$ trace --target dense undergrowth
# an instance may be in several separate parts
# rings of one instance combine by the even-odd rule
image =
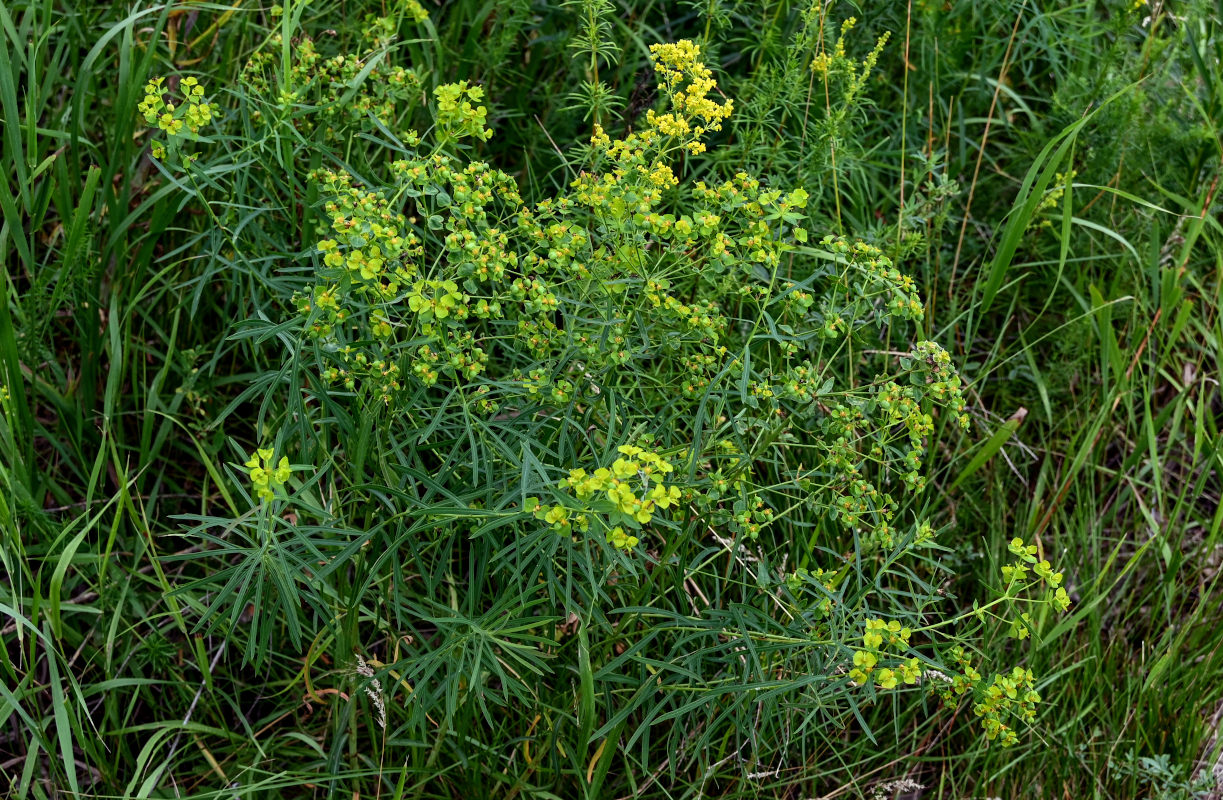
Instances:
[[[1223,711],[1219,305],[1223,6],[1206,2],[688,3],[179,3],[125,7],[14,0],[0,6],[3,135],[0,491],[0,779],[15,797],[1217,797]]]

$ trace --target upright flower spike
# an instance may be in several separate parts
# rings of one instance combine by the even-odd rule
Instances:
[[[718,88],[711,72],[701,60],[700,46],[688,40],[681,40],[674,43],[655,44],[650,47],[651,58],[658,76],[660,91],[670,99],[672,111],[660,114],[652,110],[647,113],[647,122],[661,134],[678,138],[692,154],[705,151],[705,145],[700,141],[707,132],[721,130],[722,123],[733,112],[733,101],[717,102],[708,96]]]

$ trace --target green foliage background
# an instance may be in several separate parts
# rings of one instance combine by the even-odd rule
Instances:
[[[11,0],[0,4],[0,115],[3,119],[0,255],[6,267],[0,329],[4,397],[0,437],[0,780],[14,796],[763,797],[896,797],[900,778],[924,784],[926,796],[1202,797],[1221,754],[1222,681],[1220,320],[1223,4],[1207,2],[898,2],[820,7],[787,2],[454,2],[433,6],[420,26],[405,2],[289,3],[280,15],[250,1],[120,5]],[[482,87],[494,136],[467,152],[512,176],[529,202],[565,192],[595,120],[620,137],[656,105],[647,46],[687,38],[698,42],[735,112],[704,156],[684,161],[685,179],[717,182],[745,169],[780,187],[806,189],[808,229],[870,241],[905,266],[927,302],[920,335],[945,345],[964,378],[973,424],[964,434],[939,416],[919,511],[942,532],[938,589],[952,613],[991,601],[1011,538],[1034,539],[1065,573],[1075,606],[1023,644],[983,626],[980,651],[1032,668],[1046,701],[1016,747],[988,746],[965,716],[915,692],[841,706],[794,706],[791,695],[735,672],[742,642],[717,633],[768,624],[743,596],[794,562],[744,572],[715,540],[684,540],[716,567],[646,589],[674,605],[704,595],[709,628],[690,632],[641,621],[645,641],[668,641],[661,668],[690,673],[694,707],[660,720],[647,681],[622,679],[636,651],[590,637],[584,625],[490,571],[495,540],[424,536],[375,554],[310,510],[335,482],[376,481],[388,451],[423,480],[440,462],[398,440],[378,414],[325,409],[332,431],[302,454],[301,521],[271,548],[232,523],[251,509],[241,462],[270,438],[308,417],[285,398],[309,379],[292,352],[293,296],[311,277],[318,191],[305,174],[324,166],[372,176],[392,137],[357,114],[340,140],[324,126],[266,125],[279,99],[243,81],[242,66],[262,47],[273,71],[291,69],[304,33],[327,55],[359,51],[372,30],[366,15],[390,16],[386,59],[417,69],[421,97],[460,79]],[[150,133],[137,109],[150,77],[196,75],[227,119],[188,147],[200,160],[185,172],[149,158]],[[853,15],[846,56],[860,62],[890,33],[869,79],[819,78],[811,66]],[[384,731],[353,655],[361,654],[390,698]],[[398,525],[387,495],[368,505],[365,531]],[[428,129],[433,111],[407,103],[400,126]],[[367,632],[385,609],[403,638]],[[340,554],[330,575],[312,574],[320,553]],[[700,677],[736,675],[724,697]],[[829,538],[823,554],[855,548]]]

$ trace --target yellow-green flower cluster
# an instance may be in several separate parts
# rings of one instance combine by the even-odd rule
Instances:
[[[422,82],[417,71],[395,65],[383,51],[391,44],[397,25],[395,18],[367,16],[362,47],[358,52],[323,55],[309,36],[295,38],[290,49],[292,59],[287,73],[278,75],[283,38],[276,33],[244,63],[241,81],[253,94],[275,100],[270,105],[252,109],[251,116],[256,123],[269,124],[280,121],[303,133],[319,130],[329,140],[339,139],[347,128],[374,129],[379,125],[393,129],[402,110],[420,102]],[[406,11],[410,19],[417,17],[410,4]]]
[[[949,677],[935,672],[943,680],[933,688],[948,703],[953,703],[957,697],[972,693],[974,714],[980,718],[987,740],[997,740],[1006,747],[1018,743],[1013,719],[1026,723],[1034,721],[1040,696],[1035,689],[1035,680],[1031,670],[1016,666],[1007,673],[996,674],[987,682],[975,668],[962,646],[956,646],[951,652],[956,671]],[[1052,587],[1061,582],[1062,574],[1053,572],[1047,561],[1036,561],[1037,548],[1017,538],[1010,543],[1009,549],[1023,562],[1036,565],[1033,570]],[[1026,612],[1011,620],[1010,635],[1022,640],[1029,635],[1032,624],[1032,615]],[[1056,609],[1065,610],[1070,602],[1063,589],[1057,587],[1050,595],[1059,595],[1063,600],[1047,599]],[[1022,563],[1011,567],[1007,574],[1010,581],[1022,580],[1028,569]]]
[[[1018,742],[1013,719],[1026,724],[1034,721],[1041,698],[1035,687],[1035,680],[1031,670],[1016,666],[1008,673],[997,674],[987,683],[973,666],[962,647],[958,646],[951,652],[958,671],[952,678],[941,683],[937,690],[945,702],[954,702],[955,698],[971,692],[974,699],[973,712],[981,721],[987,740],[997,740],[1004,746],[1012,746]]]
[[[833,498],[827,509],[828,516],[850,529],[869,530],[874,535],[863,537],[864,542],[885,547],[891,547],[894,531],[891,524],[897,505],[893,497],[869,478],[868,461],[858,447],[868,437],[887,443],[894,434],[887,428],[872,427],[859,402],[832,404],[821,419],[823,468],[835,478],[829,487]],[[882,461],[883,444],[876,444],[872,449],[871,458]]]
[[[666,475],[674,470],[671,463],[657,454],[632,445],[622,445],[617,449],[621,456],[614,461],[610,468],[598,468],[591,474],[580,468],[571,470],[568,477],[561,483],[561,487],[570,489],[579,500],[588,500],[601,492],[618,512],[643,525],[650,522],[656,510],[665,510],[679,502],[680,490],[675,485],[667,486],[664,481]]]
[[[677,180],[664,159],[655,153],[656,137],[650,129],[613,141],[601,134],[601,128],[596,125],[596,141],[609,143],[603,148],[603,155],[614,165],[605,173],[581,173],[572,184],[575,199],[582,204],[601,211],[613,220],[621,222],[640,218],[644,220],[662,200],[663,190],[673,187]]]
[[[668,292],[672,285],[670,281],[664,278],[646,280],[644,296],[666,321],[677,329],[686,329],[699,337],[706,338],[716,345],[729,326],[729,321],[721,312],[721,307],[716,301],[708,300],[685,303]]]
[[[291,475],[292,469],[286,456],[282,456],[277,464],[273,467],[274,451],[270,448],[260,448],[245,464],[256,495],[262,500],[270,502],[274,499],[277,491],[283,488]]]
[[[966,412],[968,408],[961,389],[962,383],[952,364],[951,356],[942,346],[935,342],[929,340],[918,343],[914,350],[914,363],[925,371],[927,376],[925,390],[937,402],[949,408],[957,414],[957,421],[962,428],[967,429],[970,424],[970,419]]]
[[[862,638],[863,647],[854,651],[852,668],[849,672],[850,679],[861,686],[873,681],[877,688],[885,690],[892,689],[902,683],[912,685],[918,682],[922,673],[919,659],[915,657],[901,658],[908,649],[912,631],[896,620],[886,621],[876,618],[867,620]],[[880,666],[881,659],[887,659],[888,666]],[[889,654],[886,648],[892,648],[895,654]]]
[[[532,514],[536,519],[546,523],[554,530],[561,534],[570,535],[575,528],[583,533],[589,529],[590,519],[586,513],[579,513],[566,506],[558,504],[552,505],[544,504],[537,498],[527,498],[524,504],[524,510]]]
[[[864,540],[884,548],[891,548],[896,540],[892,517],[897,506],[892,496],[878,489],[897,475],[908,489],[921,492],[926,483],[921,471],[927,440],[934,430],[934,421],[929,408],[932,403],[946,406],[958,413],[961,425],[968,424],[960,379],[951,366],[950,356],[935,342],[919,342],[911,355],[900,358],[902,367],[909,371],[910,385],[903,386],[895,380],[881,378],[866,391],[866,397],[828,404],[821,419],[825,468],[837,477],[830,487],[837,495],[828,512],[851,529],[866,525],[872,534]],[[810,365],[794,368],[781,385],[784,397],[805,399],[821,390]]]
[[[822,240],[820,244],[852,268],[842,276],[843,285],[853,298],[871,300],[879,299],[883,300],[890,315],[899,319],[919,321],[924,317],[924,307],[916,290],[916,283],[910,276],[902,274],[879,248],[864,242],[850,242],[842,237],[827,235]]]
[[[429,19],[428,11],[416,0],[402,0],[400,5],[403,12],[409,19],[418,24],[422,23]]]
[[[463,320],[467,314],[466,298],[454,281],[417,281],[408,296],[408,305],[411,311],[417,314],[424,323],[434,318],[443,320],[453,315],[456,319]]]
[[[802,587],[806,584],[814,584],[819,587],[818,592],[819,600],[812,609],[818,618],[825,618],[829,617],[836,602],[831,595],[835,589],[836,573],[826,571],[820,567],[809,570],[805,568],[800,568],[786,578],[786,584],[791,593],[797,595]]]
[[[733,505],[728,527],[733,532],[754,540],[758,537],[765,527],[773,521],[774,511],[759,497],[738,501]]]
[[[1007,715],[1014,716],[1023,722],[1030,723],[1035,719],[1037,706],[1041,699],[1039,693],[1035,691],[1035,680],[1031,670],[1015,666],[1009,674],[996,674],[993,680],[981,693],[980,700],[973,707],[974,714],[982,718],[982,724],[987,740],[998,739],[1005,747],[1018,743],[1018,738],[1012,726],[1006,724]]]
[[[1062,584],[1064,577],[1063,573],[1054,571],[1049,561],[1037,559],[1038,549],[1036,545],[1027,545],[1022,538],[1016,537],[1008,544],[1008,551],[1018,558],[1011,563],[1002,566],[1001,571],[1008,595],[1017,586],[1028,579],[1029,570],[1035,574],[1037,580],[1043,582],[1047,589],[1045,601],[1058,611],[1063,612],[1069,608],[1070,598]]]
[[[420,240],[402,213],[395,212],[384,195],[352,186],[348,174],[325,171],[314,176],[331,194],[323,209],[330,216],[332,237],[320,240],[316,247],[324,269],[319,272],[317,283],[293,297],[299,313],[311,320],[307,333],[322,343],[341,364],[324,370],[324,377],[352,391],[362,387],[387,403],[400,388],[400,366],[387,354],[385,344],[391,340],[400,321],[389,305],[403,294],[405,286],[419,286],[417,261],[423,252]],[[374,353],[358,350],[346,341],[345,331],[359,320],[375,342],[383,343]]]
[[[409,229],[404,214],[393,211],[387,199],[379,193],[353,187],[348,174],[326,171],[317,177],[332,197],[323,208],[330,217],[333,237],[321,240],[317,246],[323,265],[331,270],[329,278],[314,286],[313,297],[298,296],[299,311],[308,312],[312,303],[331,313],[312,330],[315,335],[329,335],[332,323],[345,321],[346,313],[338,304],[340,284],[344,284],[351,291],[375,301],[387,301],[399,295],[402,286],[413,280],[417,274],[416,260],[422,253],[420,238]]]
[[[930,404],[946,405],[958,413],[962,424],[966,423],[960,379],[950,364],[950,356],[934,342],[920,342],[909,356],[900,357],[900,364],[909,373],[909,385],[902,386],[897,380],[881,377],[860,395],[827,404],[820,423],[823,434],[824,468],[835,477],[829,487],[836,496],[828,513],[848,527],[870,532],[862,541],[887,549],[895,546],[897,530],[892,520],[897,504],[891,495],[879,489],[899,477],[910,491],[920,491],[926,486],[922,468],[927,439],[935,430]],[[822,390],[813,368],[805,364],[801,370],[794,368],[782,387],[785,397],[806,398]]]
[[[486,128],[487,116],[487,108],[478,104],[483,97],[483,87],[469,85],[467,81],[461,81],[457,83],[438,86],[433,92],[437,101],[436,121],[444,136],[450,139],[458,139],[470,137],[486,140],[492,136],[491,129]]]
[[[177,106],[172,102],[165,102],[166,89],[164,76],[151,79],[146,85],[144,98],[138,105],[138,110],[150,126],[155,126],[166,134],[172,145],[177,138],[182,136],[185,129],[193,135],[198,135],[202,128],[211,121],[218,108],[204,99],[204,88],[195,77],[184,77],[178,84],[183,101]],[[154,140],[151,144],[151,152],[154,158],[164,159],[167,152],[163,142]],[[184,164],[190,163],[194,157],[184,157]]]
[[[578,503],[548,505],[533,497],[528,499],[525,509],[560,533],[568,534],[575,528],[587,532],[593,519],[598,519],[609,543],[618,549],[630,550],[640,542],[636,532],[653,521],[657,515],[677,507],[685,495],[677,485],[669,482],[667,476],[676,471],[672,462],[658,453],[633,445],[623,445],[617,448],[619,455],[609,467],[600,467],[589,473],[583,468],[571,469],[566,477],[557,486]]]
[[[150,125],[155,125],[172,136],[178,135],[185,125],[188,130],[196,134],[212,117],[212,110],[210,105],[203,100],[204,88],[194,77],[186,77],[179,83],[185,105],[181,106],[176,114],[175,104],[163,102],[164,78],[158,77],[150,80],[145,89],[145,97],[138,105],[138,109]]]
[[[310,333],[322,341],[331,355],[344,363],[327,370],[328,379],[343,381],[346,387],[370,390],[388,404],[399,386],[397,362],[388,357],[411,346],[410,373],[427,387],[436,384],[444,374],[467,383],[482,372],[489,357],[475,324],[525,313],[541,319],[516,321],[542,328],[559,303],[543,277],[527,279],[517,274],[520,256],[503,209],[521,209],[521,199],[511,178],[477,161],[460,168],[444,153],[396,160],[389,167],[397,185],[394,191],[375,191],[354,186],[348,174],[323,171],[314,176],[328,198],[323,208],[330,217],[333,237],[318,242],[323,267],[313,288],[297,295],[298,309],[311,320]],[[546,233],[537,223],[528,228],[560,261],[565,241],[577,243],[584,234],[572,225],[550,226]],[[425,277],[439,262],[425,259],[424,241],[430,241],[443,256],[438,277]],[[355,369],[356,353],[370,349],[371,340],[376,353],[365,356],[376,373]],[[491,413],[498,404],[482,395],[478,407]],[[412,199],[413,215],[401,212],[404,197]],[[541,267],[552,266],[528,254]]]

